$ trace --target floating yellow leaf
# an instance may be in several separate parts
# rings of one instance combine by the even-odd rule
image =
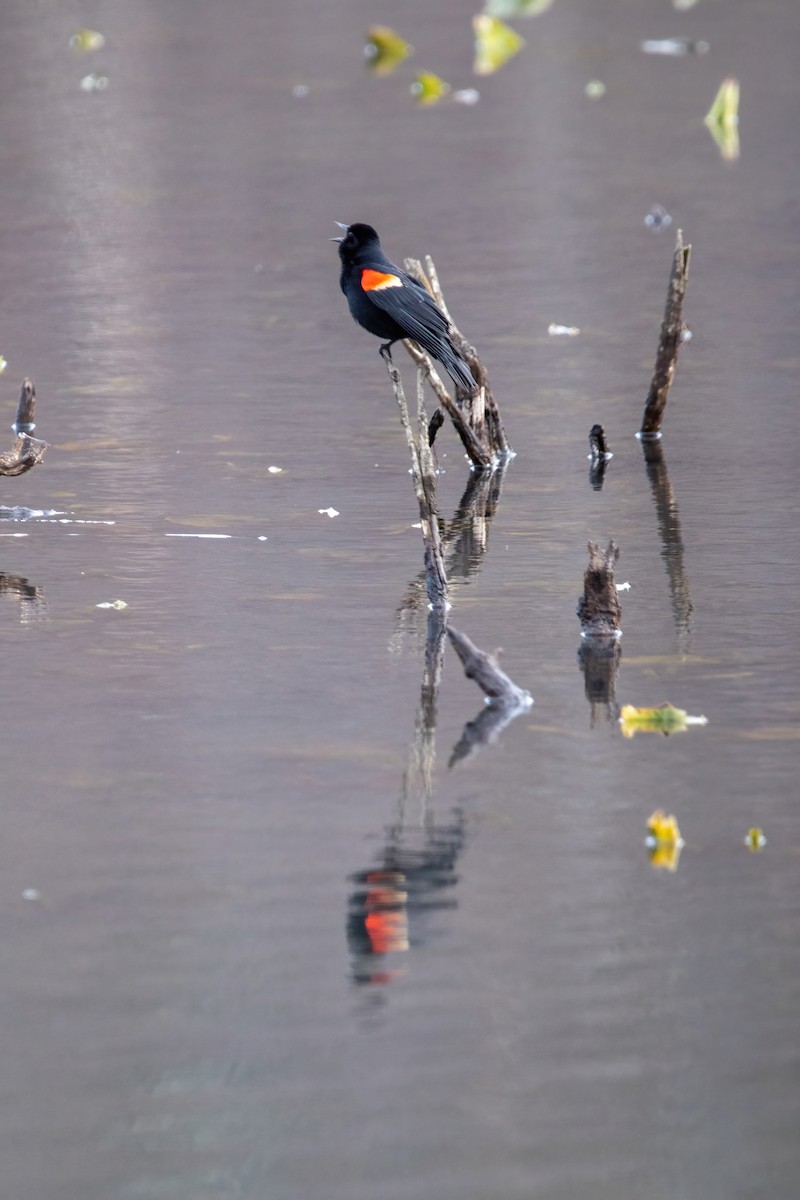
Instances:
[[[652,866],[673,871],[677,869],[681,850],[684,844],[675,815],[668,814],[659,809],[652,813],[647,823],[647,836],[645,840]]]
[[[539,15],[551,7],[553,0],[486,0],[484,7],[484,12],[495,17],[531,17]]]
[[[740,152],[738,128],[738,111],[740,88],[738,80],[731,77],[724,80],[704,121],[720,150],[722,157],[727,160],[737,160]]]
[[[475,55],[474,70],[476,74],[483,75],[491,74],[501,67],[525,46],[525,40],[505,23],[497,18],[486,14],[478,14],[473,19],[473,26],[475,34]]]
[[[763,830],[758,827],[754,827],[748,830],[745,840],[745,844],[749,850],[756,852],[761,851],[767,843],[767,840]]]
[[[709,722],[705,716],[691,716],[667,702],[657,707],[647,708],[638,708],[632,705],[624,705],[621,710],[619,721],[623,735],[631,739],[637,732],[660,732],[666,735],[684,730],[691,725],[705,725]]]
[[[88,29],[80,29],[70,37],[69,42],[70,49],[80,52],[88,52],[101,49],[105,43],[105,39],[103,35],[96,31]]]
[[[369,67],[376,75],[387,75],[393,72],[402,61],[413,53],[413,47],[390,27],[376,25],[371,27],[366,33],[364,52]]]
[[[431,72],[418,72],[415,81],[411,86],[410,90],[418,104],[429,105],[437,102],[451,90],[450,85]]]

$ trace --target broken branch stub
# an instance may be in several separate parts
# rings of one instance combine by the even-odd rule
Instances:
[[[488,374],[475,348],[463,335],[453,320],[446,303],[435,266],[430,256],[426,256],[427,275],[418,259],[405,259],[405,268],[429,291],[450,325],[450,340],[461,356],[467,363],[478,386],[478,392],[472,397],[457,392],[455,401],[432,367],[430,371],[430,381],[439,403],[451,418],[468,456],[476,468],[485,469],[490,467],[496,457],[511,454],[510,448],[489,383]],[[431,364],[427,354],[414,343],[407,340],[403,342],[414,361]],[[441,423],[434,415],[431,431],[431,444]]]
[[[25,473],[41,462],[47,449],[47,443],[29,435],[35,427],[34,417],[36,396],[35,388],[31,380],[26,377],[22,383],[16,419],[12,427],[17,435],[16,440],[11,450],[0,454],[0,476],[14,477]]]
[[[577,607],[577,614],[581,624],[582,636],[586,638],[619,637],[621,633],[621,608],[615,584],[615,567],[621,551],[612,539],[604,551],[597,543],[588,542],[589,562],[584,575],[584,590]]]
[[[653,376],[646,402],[639,434],[640,438],[653,438],[659,436],[668,395],[676,370],[678,353],[684,330],[682,311],[687,284],[691,250],[691,245],[684,245],[682,231],[678,230],[672,264],[667,298]]]

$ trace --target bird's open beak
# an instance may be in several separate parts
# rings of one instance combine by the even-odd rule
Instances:
[[[334,222],[346,233],[350,227],[347,224],[336,221]],[[339,243],[344,242],[344,236],[337,237],[331,238],[329,240]]]

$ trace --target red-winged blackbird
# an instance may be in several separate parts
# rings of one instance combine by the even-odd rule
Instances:
[[[336,222],[346,233],[332,240],[338,242],[341,265],[340,286],[347,298],[352,317],[366,330],[385,340],[380,352],[386,353],[395,341],[410,337],[443,366],[458,388],[470,395],[476,394],[477,386],[468,366],[450,339],[450,329],[447,320],[425,287],[410,275],[393,264],[383,253],[376,231],[368,224],[358,223],[349,226]]]

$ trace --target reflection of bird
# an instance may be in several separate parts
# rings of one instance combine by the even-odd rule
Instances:
[[[347,226],[337,222],[345,232],[341,237],[332,239],[338,242],[341,265],[340,286],[347,298],[352,317],[366,330],[384,340],[383,352],[399,339],[411,338],[443,366],[458,388],[470,395],[476,394],[477,386],[468,366],[451,340],[448,321],[424,286],[412,276],[396,267],[384,254],[376,231],[370,225],[359,223]]]

